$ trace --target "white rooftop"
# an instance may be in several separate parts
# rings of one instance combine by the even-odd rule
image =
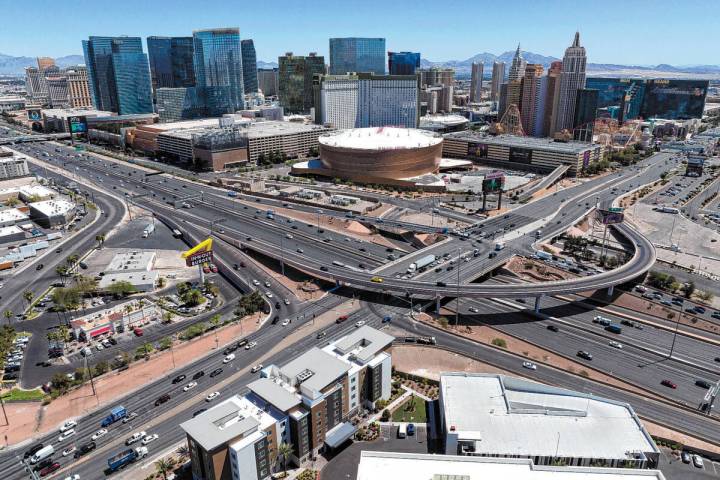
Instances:
[[[356,480],[486,480],[493,479],[516,480],[666,480],[661,471],[651,470],[587,467],[536,466],[528,459],[499,458],[383,452],[362,450]]]
[[[16,222],[26,220],[29,218],[28,215],[22,212],[16,208],[8,208],[10,209],[0,210],[0,223]]]
[[[137,250],[126,252],[115,254],[105,270],[106,273],[127,272],[146,272],[150,271],[156,256],[155,252],[151,251]]]
[[[320,136],[318,140],[321,145],[362,150],[390,150],[428,147],[440,144],[443,140],[441,136],[423,130],[394,127],[373,127],[369,128],[360,128],[343,130]]]
[[[440,387],[446,431],[457,433],[459,440],[475,441],[475,453],[485,455],[518,455],[620,459],[630,458],[628,452],[658,452],[657,448],[629,405],[606,399],[502,375],[459,373],[446,373],[441,376]]]
[[[447,126],[455,126],[470,122],[467,118],[461,115],[453,114],[432,114],[420,117],[420,123],[421,127],[426,125],[439,124]]]
[[[15,225],[11,225],[13,226],[0,227],[0,237],[3,237],[20,233],[24,232],[23,231],[22,229]]]
[[[24,195],[28,197],[35,195],[39,196],[40,198],[53,197],[58,194],[53,190],[44,186],[35,184],[37,185],[29,185],[23,186],[19,188],[19,193]]]
[[[351,366],[350,364],[330,354],[315,347],[309,350],[295,359],[283,366],[279,369],[282,376],[288,379],[292,385],[298,384],[302,387],[318,392],[326,387],[350,370]]]
[[[64,215],[75,207],[74,203],[64,200],[58,199],[56,200],[48,200],[27,204],[31,207],[37,210],[42,214],[46,216]]]

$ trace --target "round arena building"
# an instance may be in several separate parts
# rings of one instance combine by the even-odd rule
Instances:
[[[416,129],[389,127],[371,127],[336,131],[319,137],[319,151],[322,167],[333,176],[359,181],[374,182],[380,179],[401,180],[438,172],[441,160],[443,137],[435,133]]]

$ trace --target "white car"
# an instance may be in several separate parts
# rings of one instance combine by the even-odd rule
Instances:
[[[155,440],[156,440],[160,437],[159,436],[158,434],[152,434],[145,436],[142,440],[142,445],[147,445]]]
[[[282,326],[286,326],[290,324],[290,320],[286,318],[281,324]]]
[[[364,325],[365,325],[365,321],[361,320],[355,323],[355,327],[358,328]]]
[[[527,361],[523,362],[523,367],[532,370],[537,370],[537,365],[531,362]]]
[[[73,454],[76,450],[76,449],[75,445],[73,445],[63,450],[62,455],[64,457]]]
[[[256,373],[262,369],[263,367],[262,363],[257,365],[253,366],[251,370],[251,373]]]
[[[269,287],[267,288],[271,287],[271,283],[269,281],[265,281],[264,283],[265,287]]]
[[[245,346],[245,350],[249,350],[257,346],[257,342],[253,341],[251,342],[250,342]],[[234,356],[233,357],[234,359]]]
[[[124,418],[123,418],[122,422],[123,424],[127,423],[131,421],[138,416],[137,412],[131,412]]]
[[[148,434],[144,431],[140,431],[135,433],[129,437],[126,441],[126,445],[130,445],[140,440]]]
[[[479,313],[479,309],[476,307],[470,307],[469,310],[472,313]]]
[[[80,476],[79,474],[75,474],[70,476],[69,476],[64,479],[65,480],[80,480]]]
[[[220,395],[220,394],[221,393],[216,391],[211,393],[206,396],[205,400],[208,402],[212,401],[214,399]]]
[[[70,429],[62,433],[58,438],[58,442],[62,442],[68,438],[75,435],[76,433],[75,429]]]
[[[291,303],[289,299],[285,298],[284,301],[285,305],[290,305],[290,303]]]
[[[94,434],[93,434],[91,438],[93,441],[98,439],[104,436],[108,433],[108,430],[106,429],[100,429]]]
[[[698,468],[703,468],[704,464],[702,457],[696,454],[695,454],[693,455],[692,456],[692,461],[694,466]]]
[[[253,285],[258,286],[260,285],[260,282],[257,280],[255,279],[252,281]]]
[[[271,298],[273,298],[273,294],[270,292],[268,291],[265,293],[266,297]]]
[[[233,353],[229,354],[223,359],[223,363],[226,364],[234,360],[235,358],[235,354],[231,354]]]
[[[96,346],[96,349],[99,351],[103,350],[104,348],[102,344],[100,343],[99,342]]]
[[[188,383],[183,389],[184,392],[186,392],[196,387],[197,386],[197,382],[193,382],[195,381]]]
[[[620,343],[616,341],[610,341],[609,343],[609,347],[610,346],[617,349],[622,349],[623,347],[624,346]]]
[[[63,433],[71,429],[73,429],[77,426],[77,422],[73,420],[68,420],[59,428],[60,433]]]

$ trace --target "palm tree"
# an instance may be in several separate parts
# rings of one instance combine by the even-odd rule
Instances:
[[[105,234],[100,234],[96,235],[95,239],[98,243],[98,249],[101,249],[104,245],[104,243],[106,236]]]
[[[57,274],[61,277],[63,286],[65,285],[68,274],[68,267],[63,265],[58,265],[55,270],[56,274]]]
[[[22,295],[22,296],[24,300],[28,305],[29,306],[34,297],[34,296],[33,292],[29,290],[25,290]]]
[[[172,321],[174,317],[173,313],[169,311],[167,311],[163,314],[163,318],[164,322],[168,323],[172,322]]]
[[[287,470],[287,461],[290,456],[293,452],[293,445],[288,443],[282,442],[278,447],[278,456],[282,458],[283,462],[283,472],[285,473]]]
[[[5,310],[3,314],[6,319],[7,319],[8,323],[9,326],[10,324],[10,320],[14,314],[13,313],[12,311],[8,309],[9,310]]]
[[[177,454],[182,458],[180,459],[185,459],[190,458],[190,453],[189,448],[184,444],[177,449]]]
[[[164,480],[167,480],[167,473],[172,469],[172,465],[167,459],[161,458],[154,463],[156,468],[157,473],[161,474]]]

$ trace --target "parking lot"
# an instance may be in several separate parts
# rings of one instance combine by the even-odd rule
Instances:
[[[665,455],[661,455],[660,460],[659,468],[663,473],[667,480],[707,480],[720,478],[720,462],[704,458],[702,468],[697,468],[691,463],[687,464],[674,458],[669,458]]]

